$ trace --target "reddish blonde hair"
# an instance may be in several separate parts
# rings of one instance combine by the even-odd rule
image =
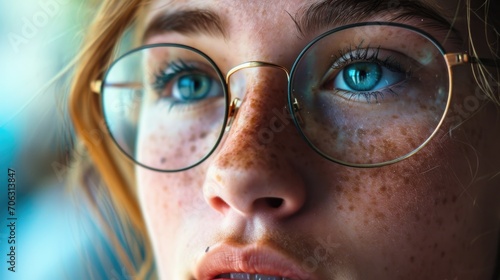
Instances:
[[[138,25],[142,23],[149,0],[107,0],[102,3],[94,20],[89,27],[85,41],[77,61],[74,80],[71,89],[69,108],[74,127],[80,141],[78,147],[80,155],[85,149],[91,157],[91,162],[80,157],[80,164],[75,172],[74,176],[82,180],[83,190],[88,196],[91,203],[95,208],[99,208],[99,199],[109,200],[110,206],[123,224],[127,225],[130,231],[124,233],[129,235],[126,239],[126,244],[120,243],[118,236],[106,222],[103,218],[100,224],[108,234],[112,245],[115,249],[120,260],[134,278],[141,278],[149,277],[153,266],[153,259],[146,228],[136,196],[134,172],[133,164],[119,151],[108,135],[103,120],[99,95],[92,92],[90,86],[93,81],[100,79],[115,55],[118,43],[129,27],[134,24]],[[490,99],[500,105],[500,96],[498,90],[498,71],[490,71],[483,67],[475,67],[474,73],[479,86]],[[96,169],[103,181],[104,189],[99,193],[91,189],[87,177],[94,174]],[[498,16],[498,5],[486,0],[481,7],[485,9],[483,13]],[[485,16],[485,27],[491,29],[494,39],[498,40],[498,21],[494,23],[496,28],[491,28]],[[498,42],[492,43],[488,42],[493,58],[498,59]],[[476,12],[471,9],[471,0],[466,2],[469,26],[472,18]],[[98,217],[105,217],[108,210],[101,208]],[[470,43],[470,54],[476,54],[475,44]],[[125,246],[132,248],[130,253],[126,253]],[[496,87],[490,81],[497,83]],[[497,6],[492,8],[489,4]]]

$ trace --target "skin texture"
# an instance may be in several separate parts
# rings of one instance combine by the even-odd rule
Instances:
[[[205,253],[207,247],[221,243],[230,243],[236,246],[251,244],[272,247],[294,260],[317,279],[491,279],[497,257],[500,217],[500,197],[499,176],[492,177],[499,169],[500,151],[497,144],[500,136],[499,118],[492,103],[487,105],[451,133],[450,128],[461,115],[457,110],[451,112],[443,127],[432,141],[413,157],[393,165],[370,169],[344,167],[326,160],[309,147],[291,122],[262,145],[262,130],[276,122],[276,110],[281,112],[286,102],[287,84],[283,71],[267,68],[241,71],[245,78],[244,92],[234,93],[244,98],[233,125],[211,157],[195,168],[176,173],[160,173],[140,167],[136,169],[138,192],[154,250],[161,279],[194,279],[195,264]],[[244,61],[257,60],[275,63],[290,68],[299,53],[311,39],[320,34],[307,34],[306,39],[298,36],[293,22],[288,14],[294,15],[301,7],[306,7],[316,1],[191,1],[157,1],[152,4],[150,15],[187,7],[201,7],[217,11],[227,27],[226,38],[200,34],[161,33],[148,38],[145,43],[169,42],[190,45],[203,51],[215,61],[223,73]],[[462,66],[454,70],[453,103],[462,108],[472,107],[470,100],[477,92],[469,67]],[[152,147],[139,156],[146,161],[161,149],[161,133],[143,144]],[[464,17],[459,17],[457,24],[462,35],[467,38],[462,28]],[[449,0],[442,4],[455,11],[455,1]],[[448,45],[447,49],[464,49],[456,45]],[[278,206],[275,197],[282,200]]]

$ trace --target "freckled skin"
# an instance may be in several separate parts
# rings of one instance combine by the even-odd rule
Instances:
[[[390,166],[369,169],[349,168],[327,161],[311,149],[291,122],[280,133],[274,133],[272,141],[262,145],[258,136],[262,128],[268,128],[274,115],[272,109],[281,110],[285,105],[286,81],[280,71],[263,68],[248,73],[244,101],[232,126],[213,155],[197,167],[178,173],[160,173],[137,167],[138,192],[154,250],[161,279],[192,279],[196,263],[208,247],[221,242],[231,242],[235,244],[260,244],[277,248],[315,275],[317,279],[481,279],[490,280],[496,262],[499,231],[499,176],[488,179],[498,171],[500,128],[497,114],[491,104],[450,135],[448,125],[444,126],[427,146],[411,158]],[[248,60],[265,60],[289,67],[306,42],[294,36],[294,25],[285,11],[293,15],[306,1],[240,2],[242,1],[174,1],[171,9],[182,5],[201,6],[219,11],[229,28],[229,39],[162,34],[152,38],[151,42],[165,41],[193,45],[213,57],[223,71]],[[461,104],[474,89],[474,81],[467,67],[455,71],[454,102]],[[147,148],[140,156],[145,160],[157,158],[157,151],[162,151],[162,136],[168,132],[158,131],[155,137],[143,138]],[[333,244],[324,258],[315,259],[315,250],[322,247],[323,241]],[[415,132],[415,127],[398,126],[403,138]],[[404,125],[405,117],[390,113],[387,118]],[[192,145],[184,145],[180,153],[191,152]],[[162,5],[164,1],[156,1],[153,7]],[[317,266],[311,266],[311,257]],[[198,145],[195,152],[203,149]]]

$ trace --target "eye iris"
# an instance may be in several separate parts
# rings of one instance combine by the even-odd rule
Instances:
[[[210,78],[202,75],[191,74],[193,75],[186,75],[178,79],[178,87],[181,97],[187,100],[196,100],[201,99],[205,97],[209,94],[211,87],[211,82],[212,82]]]
[[[379,82],[381,77],[382,71],[380,66],[376,63],[362,62],[354,63],[346,67],[343,72],[344,79],[347,85],[352,89],[358,91],[365,91],[373,89]]]

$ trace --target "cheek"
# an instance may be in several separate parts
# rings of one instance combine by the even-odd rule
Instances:
[[[173,266],[161,268],[165,271],[175,271],[175,265],[179,260],[179,256],[185,254],[185,250],[189,252],[192,245],[197,250],[206,245],[200,235],[200,229],[209,227],[213,222],[214,217],[208,215],[207,207],[202,195],[201,186],[203,176],[198,173],[199,167],[192,170],[173,174],[156,172],[139,167],[136,169],[138,192],[142,209],[147,225],[150,238],[152,242],[156,257],[158,262],[165,266]]]
[[[302,130],[314,146],[331,157],[348,163],[361,164],[376,164],[390,161],[407,156],[414,151],[429,138],[436,129],[444,113],[446,106],[446,94],[439,95],[423,98],[421,92],[414,90],[398,94],[385,92],[384,97],[380,96],[378,100],[368,95],[366,98],[357,96],[351,97],[355,93],[336,93],[326,92],[320,93],[314,100],[303,102],[304,112],[301,116],[302,120]],[[348,94],[344,99],[335,95]]]
[[[484,237],[485,232],[491,231],[498,219],[494,217],[493,200],[483,184],[472,184],[468,159],[463,154],[462,145],[448,141],[442,142],[432,141],[427,147],[411,158],[397,164],[377,169],[363,170],[346,169],[340,172],[335,184],[330,185],[331,193],[336,195],[327,202],[336,206],[331,211],[335,214],[333,218],[340,227],[341,235],[352,247],[359,271],[375,271],[397,275],[400,271],[416,273],[425,279],[422,270],[431,275],[449,275],[457,264],[472,267],[491,261],[494,256],[491,245],[495,238],[494,234]],[[378,261],[373,261],[374,256],[384,257]]]
[[[141,122],[138,140],[137,155],[139,162],[156,169],[167,170],[176,170],[185,168],[196,164],[208,154],[216,144],[222,129],[224,118],[224,100],[218,99],[210,103],[206,102],[202,105],[168,105],[154,104],[142,107]]]

